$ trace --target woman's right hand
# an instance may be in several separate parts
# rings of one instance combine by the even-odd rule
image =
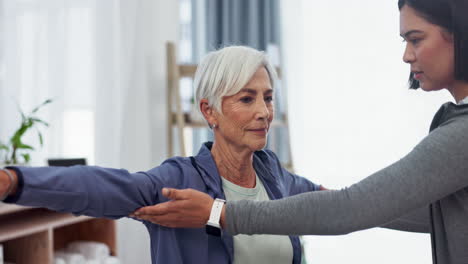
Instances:
[[[130,216],[164,226],[169,227],[173,227],[200,228],[205,226],[209,218],[214,199],[205,193],[197,191],[193,189],[188,189],[180,190],[176,189],[164,188],[162,192],[164,196],[168,197],[171,201],[166,202],[151,206],[143,207],[137,210]],[[221,219],[222,224],[224,214],[222,214]]]

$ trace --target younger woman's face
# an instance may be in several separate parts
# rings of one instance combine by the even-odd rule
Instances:
[[[433,91],[445,88],[450,89],[455,80],[454,75],[454,47],[453,38],[451,34],[445,31],[440,27],[429,22],[418,14],[416,10],[406,4],[400,11],[400,34],[406,42],[406,49],[402,60],[411,65],[411,71],[414,75],[414,78],[419,81],[422,89],[426,91]]]

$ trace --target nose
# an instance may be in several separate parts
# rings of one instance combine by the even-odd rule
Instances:
[[[407,43],[403,56],[403,61],[410,64],[415,61],[415,57],[413,49],[409,46],[409,43]]]
[[[255,112],[256,112],[256,115],[257,119],[263,120],[264,119],[268,119],[270,116],[270,110],[264,100],[257,100]]]

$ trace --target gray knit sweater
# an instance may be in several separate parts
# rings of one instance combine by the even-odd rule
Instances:
[[[379,226],[387,226],[409,231],[430,232],[432,240],[434,263],[441,264],[468,264],[468,105],[456,105],[448,102],[437,112],[431,125],[431,132],[407,155],[400,160],[353,185],[342,190],[305,193],[279,200],[259,202],[249,201],[228,201],[226,215],[227,231],[232,234],[257,234],[264,233],[271,234],[338,235]]]

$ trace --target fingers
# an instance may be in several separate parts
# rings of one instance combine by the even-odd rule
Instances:
[[[138,217],[142,215],[162,215],[168,213],[171,208],[171,206],[167,204],[171,203],[171,201],[168,202],[162,203],[156,205],[143,207],[137,210],[131,215],[129,216],[134,217],[134,216]]]
[[[180,227],[199,228],[204,226],[206,222],[200,220],[195,217],[185,216],[182,218],[179,214],[175,213],[167,213],[169,214],[160,215],[154,216],[156,215],[141,215],[138,219],[154,223],[162,226],[174,228],[176,227]]]
[[[163,188],[162,191],[163,196],[168,197],[166,198],[171,198],[172,200],[171,196],[172,192],[173,189],[169,188]]]
[[[162,191],[163,196],[164,196],[172,200],[181,200],[188,199],[190,192],[191,189],[185,189],[181,190],[172,188],[163,188]]]
[[[171,188],[162,188],[162,194],[168,198],[172,200],[172,201],[165,202],[150,206],[147,206],[140,208],[130,215],[130,217],[137,217],[143,215],[160,215],[168,213],[169,211],[178,208],[174,202],[179,201],[186,200],[190,192],[190,189],[182,190],[175,189]]]

